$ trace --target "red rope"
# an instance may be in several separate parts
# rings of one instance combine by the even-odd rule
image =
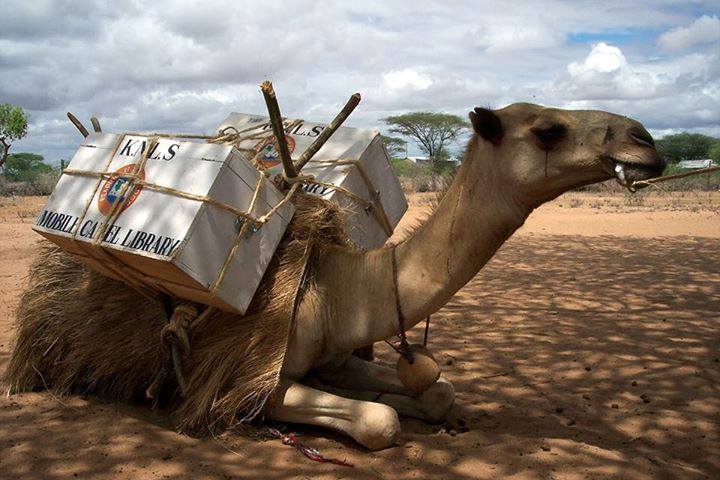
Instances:
[[[298,440],[298,435],[294,433],[283,434],[277,430],[273,429],[273,433],[281,440],[284,445],[291,446],[297,449],[305,456],[311,460],[321,463],[330,463],[343,466],[354,467],[354,465],[344,460],[333,458],[327,458],[320,454],[320,452],[316,449],[303,444],[303,443]]]

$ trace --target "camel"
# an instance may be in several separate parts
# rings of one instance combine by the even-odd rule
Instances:
[[[168,352],[157,344],[171,328],[186,328],[169,324],[160,302],[138,296],[136,290],[84,267],[57,246],[44,245],[31,268],[31,278],[17,314],[18,332],[6,374],[9,393],[52,387],[60,393],[94,393],[120,401],[148,401],[173,407],[180,431],[202,434],[236,426],[260,415],[277,421],[316,425],[341,432],[371,450],[390,447],[400,434],[399,414],[435,423],[443,421],[454,401],[454,387],[442,376],[419,394],[405,386],[395,370],[353,356],[353,351],[399,334],[401,322],[408,329],[439,309],[484,266],[497,250],[538,206],[572,188],[613,178],[632,190],[633,182],[658,176],[665,167],[648,132],[635,120],[600,111],[568,111],[521,103],[495,111],[478,107],[469,113],[473,131],[460,169],[429,220],[395,244],[368,251],[355,250],[344,239],[341,214],[336,206],[308,194],[296,195],[295,227],[290,226],[256,295],[253,312],[243,316],[216,310],[183,335],[192,337],[192,349],[172,365],[189,366],[190,376],[183,388],[181,367],[169,375]]]
[[[266,416],[277,421],[317,425],[343,433],[373,451],[393,445],[400,432],[398,414],[437,423],[444,419],[454,401],[454,387],[442,377],[426,391],[416,396],[399,381],[395,370],[352,356],[354,350],[397,335],[400,311],[408,329],[439,309],[485,265],[504,242],[516,231],[535,208],[571,189],[614,178],[630,189],[632,182],[658,176],[666,165],[655,149],[652,137],[639,122],[603,111],[569,111],[520,102],[498,110],[476,108],[469,114],[473,132],[457,175],[429,220],[397,244],[361,253],[338,246],[327,251],[315,279],[317,289],[304,297],[298,306],[278,386],[266,409]]]

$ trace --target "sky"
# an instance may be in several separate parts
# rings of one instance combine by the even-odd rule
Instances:
[[[320,122],[330,121],[353,92],[361,92],[363,100],[346,124],[351,126],[385,129],[382,117],[417,110],[440,111],[464,116],[475,106],[498,108],[520,101],[573,109],[601,109],[639,119],[657,137],[683,130],[720,136],[720,1],[611,0],[585,1],[346,1],[140,1],[3,0],[0,33],[0,103],[20,104],[30,115],[29,135],[10,150],[42,153],[49,163],[70,158],[82,139],[65,115],[70,110],[90,128],[89,116],[97,115],[105,131],[156,131],[211,134],[229,112],[262,113],[266,111],[258,85],[265,79],[273,81],[284,116]]]

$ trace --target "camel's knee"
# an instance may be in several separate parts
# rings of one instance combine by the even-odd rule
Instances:
[[[441,377],[440,379],[427,390],[420,395],[420,400],[426,415],[426,420],[433,423],[439,423],[444,421],[454,402],[455,396],[455,392],[451,382]]]
[[[401,430],[400,424],[397,413],[393,408],[382,404],[373,403],[364,405],[355,421],[354,436],[355,440],[366,447],[371,450],[379,450],[389,447],[394,444]]]

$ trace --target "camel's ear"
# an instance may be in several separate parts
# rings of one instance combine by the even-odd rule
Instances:
[[[495,113],[488,109],[476,107],[473,111],[468,114],[474,130],[483,138],[489,141],[495,145],[499,145],[503,136],[503,130],[500,120]]]

